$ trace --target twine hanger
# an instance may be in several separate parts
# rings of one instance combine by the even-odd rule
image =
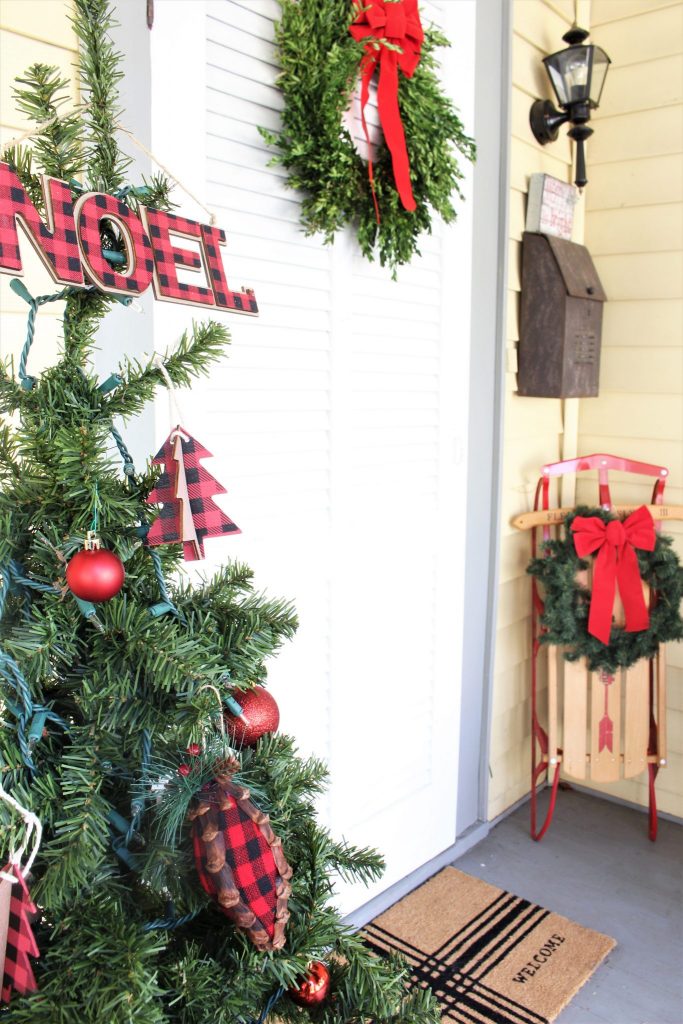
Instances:
[[[216,214],[199,199],[182,180],[176,176],[156,157],[154,153],[129,130],[116,119],[115,124],[118,130],[126,134],[137,147],[148,156],[165,175],[207,214],[211,226],[216,225]],[[4,146],[4,150],[13,149],[22,143],[42,134],[46,128],[71,116],[75,113],[85,113],[94,104],[88,103],[68,113],[55,116],[33,129],[28,130],[13,138]]]
[[[26,878],[30,871],[41,844],[43,827],[39,818],[31,811],[23,806],[0,785],[0,799],[5,802],[22,817],[26,826],[26,832],[22,843],[18,850],[10,852],[9,859],[10,863],[18,867],[23,878]],[[33,847],[25,865],[21,868],[21,861],[26,851],[31,837],[33,837]],[[16,876],[0,871],[0,878],[13,883],[17,881]]]
[[[152,360],[153,365],[158,369],[166,385],[169,403],[169,420],[178,427],[184,422],[184,417],[177,396],[177,390],[167,370],[162,357],[159,353],[154,353]],[[184,441],[189,439],[180,431],[174,430],[171,435],[171,438],[175,437],[179,432]]]

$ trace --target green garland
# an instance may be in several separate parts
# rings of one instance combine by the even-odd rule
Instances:
[[[609,645],[605,645],[587,630],[590,599],[590,592],[576,581],[578,571],[589,568],[589,561],[578,557],[574,548],[571,525],[576,516],[598,517],[606,522],[616,519],[614,515],[600,508],[579,507],[566,517],[564,539],[544,542],[542,555],[531,560],[527,570],[543,587],[544,611],[540,620],[544,630],[540,642],[566,647],[565,657],[571,662],[585,656],[591,671],[604,671],[612,675],[619,667],[628,667],[642,658],[652,658],[661,642],[683,639],[683,623],[680,612],[680,605],[683,598],[683,569],[672,546],[672,539],[658,534],[654,552],[636,550],[641,576],[657,594],[656,604],[650,611],[650,626],[648,630],[631,633],[613,626]]]
[[[362,255],[372,261],[378,253],[381,266],[388,265],[393,273],[417,253],[420,233],[431,230],[432,210],[450,224],[457,216],[450,196],[455,192],[462,199],[459,183],[463,177],[454,154],[456,149],[467,161],[475,158],[475,143],[466,134],[454,106],[441,90],[434,53],[436,47],[449,45],[448,40],[434,28],[426,28],[420,63],[411,79],[399,73],[399,103],[406,139],[416,211],[408,212],[402,206],[395,187],[389,150],[383,143],[373,165],[381,223],[377,225],[366,165],[341,121],[359,80],[359,67],[364,48],[348,32],[355,10],[350,0],[279,0],[283,15],[275,30],[281,72],[278,83],[284,97],[281,133],[259,129],[266,141],[280,150],[271,162],[282,165],[288,172],[288,185],[302,191],[301,222],[306,234],[322,233],[328,244],[345,224],[355,223]]]

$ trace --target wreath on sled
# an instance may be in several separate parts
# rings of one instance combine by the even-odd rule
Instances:
[[[271,161],[286,168],[288,185],[302,191],[301,222],[306,234],[322,233],[328,244],[345,224],[354,223],[362,255],[393,269],[408,262],[418,250],[418,236],[424,231],[430,232],[434,212],[448,224],[456,218],[452,195],[462,196],[456,151],[467,160],[474,160],[475,144],[466,134],[453,104],[440,87],[435,50],[450,43],[436,28],[421,29],[417,0],[279,0],[282,14],[275,33],[281,71],[278,81],[284,100],[280,133],[259,129],[264,139],[280,151]],[[375,159],[368,164],[361,158],[343,121],[360,78],[363,125],[367,135],[364,112],[373,75],[378,83],[378,109],[384,135]]]
[[[578,507],[565,518],[563,539],[544,541],[541,555],[531,560],[527,570],[541,585],[544,608],[540,618],[542,629],[541,642],[564,647],[567,660],[587,659],[589,670],[613,674],[620,667],[628,667],[640,659],[654,657],[660,643],[683,639],[683,620],[679,611],[683,595],[683,572],[670,537],[655,533],[651,515],[644,506],[623,521],[601,508]],[[624,628],[612,623],[612,603],[618,587],[627,614]],[[578,574],[592,563],[584,555],[594,552],[592,592],[579,581]],[[651,588],[650,608],[646,607],[642,593],[642,581]],[[601,607],[596,606],[596,589]]]

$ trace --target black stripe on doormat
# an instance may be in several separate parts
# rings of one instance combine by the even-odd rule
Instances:
[[[548,1024],[547,1019],[512,999],[483,984],[483,979],[522,942],[549,915],[548,911],[522,898],[503,892],[432,953],[402,939],[373,922],[365,930],[365,943],[380,955],[387,956],[390,951],[398,952],[407,959],[413,985],[431,988],[442,1006],[445,1017],[460,1024]],[[458,950],[464,945],[468,946],[466,950]]]
[[[395,943],[400,942],[408,955],[409,950],[421,957],[440,954],[445,947],[457,940],[463,941],[467,932],[477,927],[482,927],[492,920],[505,908],[512,905],[518,898],[506,892],[502,893],[473,917],[459,930],[450,936],[448,940],[431,955],[425,951],[390,932],[380,926],[374,921],[367,925],[364,930],[365,933],[371,929],[390,939]]]

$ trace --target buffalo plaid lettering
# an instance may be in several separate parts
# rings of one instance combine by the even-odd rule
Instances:
[[[225,245],[226,239],[225,232],[221,229],[201,224],[202,247],[209,270],[209,278],[211,282],[217,306],[253,315],[258,315],[258,307],[255,295],[252,289],[242,292],[233,292],[229,288],[220,252],[220,246]]]
[[[163,300],[211,305],[215,304],[214,294],[211,288],[179,282],[175,266],[180,266],[196,270],[202,268],[202,261],[197,252],[176,246],[171,240],[170,233],[189,238],[201,239],[200,224],[178,216],[154,209],[145,209],[143,214],[151,240],[155,264],[154,285],[156,297]]]
[[[154,267],[151,243],[140,220],[124,203],[112,196],[99,193],[92,193],[81,197],[76,204],[76,212],[82,255],[88,274],[103,291],[116,294],[141,295],[152,281]],[[128,250],[129,271],[122,273],[116,270],[103,256],[100,232],[100,224],[103,219],[111,220],[119,226]]]
[[[43,191],[46,213],[45,224],[23,187],[16,173],[5,163],[0,163],[0,272],[21,272],[22,266],[17,227],[18,219],[25,228],[31,243],[45,264],[53,279],[58,283],[68,285],[82,285],[84,281],[74,219],[74,211],[70,190],[66,184],[56,179],[43,178]]]

